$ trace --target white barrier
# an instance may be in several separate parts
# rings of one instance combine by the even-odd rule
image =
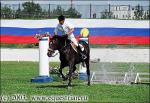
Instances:
[[[39,39],[39,76],[32,79],[31,78],[31,82],[52,82],[53,80],[49,75],[49,59],[47,55],[47,53],[49,46],[49,37],[41,37],[43,38]]]
[[[150,73],[137,73],[135,78],[134,83],[150,83]]]
[[[106,73],[99,71],[95,71],[92,73],[91,80],[92,84],[96,83],[100,83],[115,84],[128,84],[128,73],[126,72],[104,72]]]
[[[48,42],[48,40],[49,42],[48,37],[43,37],[39,42],[39,52],[40,50],[39,55],[39,75],[42,76],[49,76],[49,59],[47,55],[47,51],[49,47]]]

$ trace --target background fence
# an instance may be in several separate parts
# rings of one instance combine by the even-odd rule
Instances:
[[[91,49],[90,55],[90,59],[94,61],[92,62],[97,62],[93,60],[101,59],[100,60],[100,62],[124,62],[131,63],[129,62],[142,63],[149,63],[149,49],[103,49],[105,48],[99,49],[101,48],[97,49],[91,48],[90,51]],[[39,50],[37,49],[18,49],[2,48],[1,51],[1,61],[33,61],[38,61],[39,59]],[[49,58],[50,62],[59,62],[59,54],[52,58]],[[98,70],[101,65],[98,63],[92,63],[94,64],[92,68],[93,70],[95,67],[95,71]],[[112,65],[105,65],[105,69],[108,68],[108,69],[112,68]],[[116,69],[111,69],[113,70],[117,69],[115,68]]]

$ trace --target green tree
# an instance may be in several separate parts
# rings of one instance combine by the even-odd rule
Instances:
[[[71,18],[81,18],[81,14],[74,8],[70,7],[66,12],[66,15]]]
[[[45,10],[43,10],[40,16],[40,18],[49,18],[49,11]]]
[[[74,8],[69,8],[66,12],[59,4],[56,9],[55,8],[51,14],[51,17],[56,17],[60,15],[65,15],[66,17],[75,18],[80,18],[81,16],[81,14]]]
[[[134,15],[136,20],[137,18],[138,20],[143,19],[143,13],[144,15],[143,7],[138,4],[135,8]]]
[[[19,6],[17,10],[16,11],[15,17],[17,18],[21,18],[22,10],[21,12],[20,3]]]
[[[10,8],[6,6],[2,7],[1,8],[1,18],[7,19],[5,18],[11,18],[12,16],[12,12],[11,8]]]
[[[149,9],[147,11],[147,19],[149,19],[150,21],[150,3],[149,5]]]
[[[150,15],[149,14],[149,10],[148,10],[144,12],[143,20],[144,18],[144,20],[148,20]]]
[[[35,4],[34,2],[26,2],[22,4],[23,8],[23,11],[22,11],[25,15],[26,13],[26,17],[33,18],[31,17],[39,16],[42,11],[42,9],[39,4]]]
[[[55,8],[51,14],[51,17],[58,17],[56,16],[61,15],[65,13],[65,11],[59,4],[56,9]]]

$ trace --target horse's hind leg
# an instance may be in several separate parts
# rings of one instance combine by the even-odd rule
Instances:
[[[73,74],[75,72],[76,68],[76,66],[73,66]]]
[[[88,60],[86,61],[85,61],[87,69],[88,82],[88,85],[90,85],[90,73],[89,64],[89,60]]]

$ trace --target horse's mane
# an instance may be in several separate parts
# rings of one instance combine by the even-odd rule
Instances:
[[[60,35],[62,36],[58,35],[54,35],[50,40],[56,40],[56,39],[61,42],[64,43],[70,44],[68,43],[72,42],[68,39],[68,35]]]

